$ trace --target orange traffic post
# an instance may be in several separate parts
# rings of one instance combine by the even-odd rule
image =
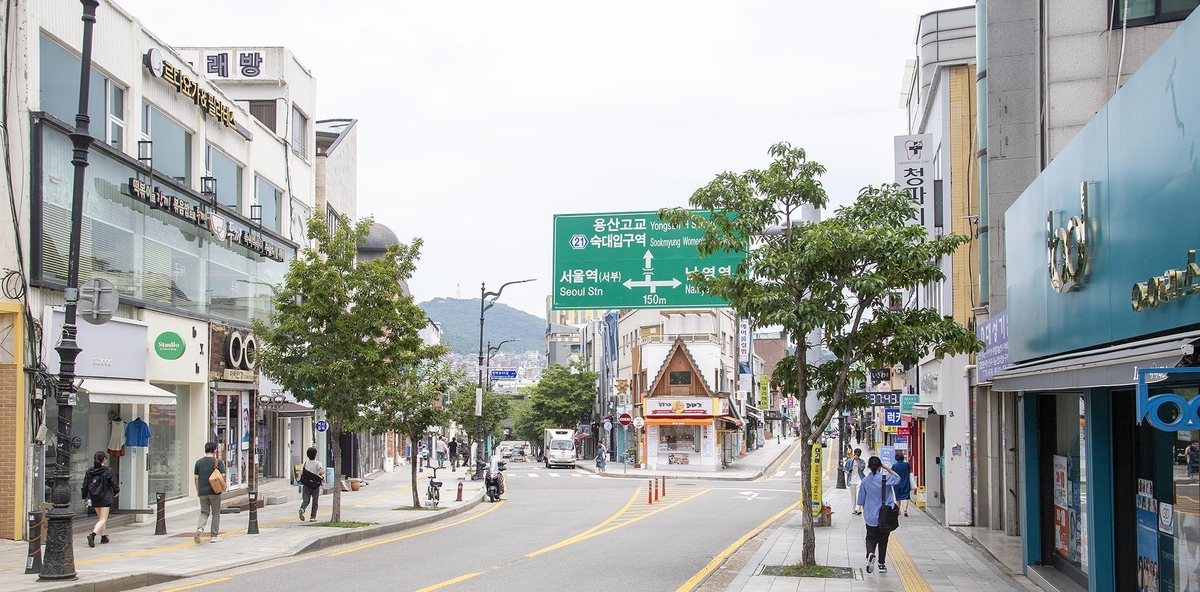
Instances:
[[[662,495],[665,497],[667,494],[666,480],[665,475],[662,478]]]
[[[463,484],[461,481],[458,483],[457,490],[457,497],[456,501],[460,502],[463,501],[462,494],[463,496]]]
[[[653,505],[653,486],[651,481],[648,481],[648,505]]]
[[[654,480],[654,498],[656,502],[657,502],[659,498],[658,481],[658,477],[656,476]]]

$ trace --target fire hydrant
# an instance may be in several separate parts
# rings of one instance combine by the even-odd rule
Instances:
[[[457,487],[457,497],[456,501],[460,502],[463,501],[463,484],[460,480]]]

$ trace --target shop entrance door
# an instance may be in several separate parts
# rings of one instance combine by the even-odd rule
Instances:
[[[214,411],[213,430],[221,455],[228,468],[227,478],[231,489],[245,484],[248,443],[249,418],[248,397],[240,393],[216,393],[213,398]]]

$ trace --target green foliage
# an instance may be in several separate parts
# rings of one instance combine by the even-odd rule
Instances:
[[[459,354],[476,355],[479,349],[479,319],[480,301],[475,299],[436,298],[419,304],[433,320],[441,323],[443,331],[443,341]],[[546,320],[506,305],[502,302],[498,302],[486,312],[485,341],[494,344],[511,339],[516,341],[504,345],[504,352],[541,351],[545,348]]]
[[[532,399],[527,398],[518,400],[513,400],[511,405],[512,433],[517,439],[536,443],[542,440],[544,429],[555,427],[537,416],[534,412]]]
[[[597,393],[595,385],[598,377],[597,373],[585,370],[586,366],[581,362],[576,362],[569,366],[555,364],[544,370],[538,383],[529,389],[527,399],[530,403],[532,418],[525,420],[547,428],[575,427],[590,412]],[[542,432],[538,430],[535,438],[528,438],[534,442],[542,441]]]
[[[395,383],[395,365],[388,361],[411,359],[422,343],[417,331],[425,326],[425,316],[401,287],[412,277],[422,242],[416,238],[411,245],[391,245],[384,256],[369,262],[356,263],[357,247],[369,235],[370,219],[353,224],[346,218],[331,235],[323,216],[313,216],[308,220],[307,237],[316,241],[317,247],[306,247],[291,264],[282,285],[275,291],[270,324],[254,321],[254,331],[260,343],[258,363],[261,370],[298,398],[326,411],[335,458],[340,458],[339,434],[367,427],[359,411],[371,404],[382,388]],[[340,488],[334,487],[332,522],[340,521]]]
[[[451,396],[447,409],[450,419],[462,427],[467,436],[467,447],[475,442],[478,422],[475,412],[475,391],[478,384],[472,380],[461,383]],[[503,422],[509,417],[511,400],[507,396],[486,390],[483,394],[483,412],[484,436],[491,435],[495,441],[503,437]]]
[[[417,350],[392,364],[395,372],[394,381],[379,388],[378,393],[371,405],[363,409],[363,420],[376,432],[393,431],[406,436],[410,442],[417,442],[432,427],[445,425],[451,415],[441,405],[442,398],[455,387],[465,381],[465,374],[461,371],[453,369],[445,357],[449,350],[446,346],[439,345],[429,346],[421,345]],[[415,508],[420,506],[420,488],[417,481],[417,452],[414,448],[410,454],[410,467],[411,487]]]
[[[928,349],[939,355],[975,352],[983,345],[965,327],[941,317],[935,309],[908,307],[892,310],[891,303],[915,287],[944,280],[937,260],[954,252],[968,237],[949,235],[930,239],[922,226],[913,224],[917,211],[908,193],[896,185],[864,188],[853,205],[838,209],[833,216],[812,224],[794,223],[805,207],[822,208],[828,200],[818,178],[826,168],[808,159],[804,150],[780,142],[768,151],[773,160],[767,169],[723,173],[691,195],[690,207],[709,212],[708,219],[684,208],[660,209],[659,218],[676,225],[692,224],[705,232],[698,246],[701,256],[732,251],[748,252],[734,274],[723,277],[692,273],[688,280],[702,292],[722,298],[756,326],[781,326],[795,342],[795,353],[779,363],[773,376],[783,393],[803,401],[811,392],[822,398],[822,411],[815,423],[802,404],[795,406],[801,437],[810,444],[842,406],[848,384],[861,374],[861,367],[913,363]],[[804,566],[815,565],[811,514],[804,512]],[[832,354],[811,365],[806,363],[808,350],[823,346]],[[802,500],[805,505],[812,501],[809,479],[802,474]],[[801,470],[808,471],[812,448],[802,446]],[[807,343],[807,337],[823,334],[822,343]]]

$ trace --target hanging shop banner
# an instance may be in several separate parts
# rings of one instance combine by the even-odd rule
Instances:
[[[819,515],[823,506],[822,491],[823,480],[822,461],[823,447],[819,444],[812,446],[810,472],[812,495],[812,512],[814,516]]]
[[[919,206],[921,224],[925,225],[926,200],[932,205],[933,197],[934,162],[935,148],[932,134],[912,135],[896,136],[894,142],[895,166],[895,182],[911,193],[913,201]]]

